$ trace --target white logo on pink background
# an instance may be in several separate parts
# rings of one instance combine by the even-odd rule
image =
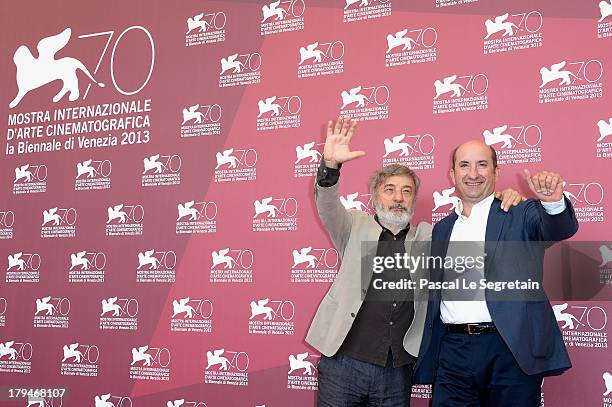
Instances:
[[[213,368],[219,371],[227,371],[236,370],[240,372],[244,372],[248,369],[249,363],[249,359],[248,354],[244,352],[228,351],[222,348],[206,352],[207,362],[206,370]]]
[[[128,205],[123,203],[121,204],[115,205],[107,208],[107,213],[108,217],[107,224],[114,223],[118,224],[129,223],[139,223],[143,220],[144,216],[144,209],[142,205]]]
[[[612,261],[612,246],[608,247],[607,245],[601,245],[599,250],[602,259],[602,263],[599,266],[600,268],[605,266],[610,262]]]
[[[230,55],[226,58],[221,58],[221,71],[220,75],[224,75],[227,71],[232,70],[232,74],[236,74],[240,73],[245,66],[242,62],[237,60],[238,58],[238,53]]]
[[[340,200],[345,209],[349,210],[352,209],[361,211],[366,212],[370,212],[372,203],[371,194],[364,194],[360,195],[358,191],[354,193],[350,193],[345,196],[340,196]],[[365,198],[366,202],[358,199],[359,198]]]
[[[575,322],[580,325],[581,325],[577,318],[572,314],[568,312],[564,312],[568,307],[568,303],[553,305],[553,311],[557,322],[563,322],[562,329],[571,329],[571,330],[575,329],[574,321]]]
[[[30,166],[31,165],[27,164],[20,167],[15,168],[15,178],[14,183],[16,183],[21,180],[24,179],[25,182],[31,182],[33,174],[32,173],[29,169]]]
[[[225,269],[231,268],[234,263],[235,265],[235,260],[230,256],[228,254],[230,251],[229,247],[218,251],[212,251],[211,255],[212,257],[212,264],[211,269],[212,269],[219,265],[223,264]]]
[[[612,135],[612,116],[608,121],[604,120],[603,119],[598,121],[597,125],[600,133],[600,137],[597,139],[597,143],[602,141],[608,136]]]
[[[321,63],[325,55],[324,51],[317,49],[319,45],[318,41],[313,43],[309,44],[305,47],[300,47],[299,51],[300,55],[300,60],[299,65],[301,65],[305,62],[310,59],[315,59],[311,63]]]
[[[77,174],[76,178],[78,178],[82,176],[83,175],[87,174],[87,178],[93,178],[95,173],[95,171],[93,167],[91,167],[92,161],[92,159],[88,159],[90,160],[86,160],[81,163],[77,163]]]
[[[67,45],[71,35],[71,29],[67,28],[58,34],[44,38],[37,44],[38,58],[34,57],[26,45],[22,45],[15,51],[13,59],[17,69],[17,81],[18,93],[9,105],[10,109],[16,107],[24,96],[29,92],[56,80],[61,80],[63,85],[60,91],[53,98],[53,102],[57,102],[68,93],[69,101],[75,101],[80,95],[77,70],[81,70],[91,81],[102,87],[105,85],[96,81],[85,66],[78,59],[70,57],[55,59],[55,54]]]
[[[292,250],[293,259],[293,263],[292,268],[296,268],[299,265],[305,263],[307,268],[315,268],[318,258],[309,252],[313,251],[310,245],[309,247],[302,248],[298,251],[299,250]]]
[[[316,371],[316,368],[313,363],[305,359],[309,356],[308,352],[304,352],[296,355],[290,355],[288,359],[289,359],[290,369],[288,373],[289,374],[299,370],[303,369],[303,371],[298,373],[306,375],[314,375]]]
[[[4,343],[0,343],[0,359],[8,355],[7,359],[13,360],[17,359],[19,353],[15,348],[14,350],[13,346],[15,342],[13,341],[8,341]]]
[[[434,85],[436,93],[434,99],[437,99],[441,96],[447,93],[451,93],[450,97],[458,97],[462,96],[462,91],[467,92],[466,88],[461,85],[453,82],[457,79],[457,75],[453,75],[443,79],[442,81],[438,80],[434,81]]]
[[[54,305],[50,303],[50,302],[52,298],[51,296],[47,296],[40,299],[36,299],[36,311],[35,315],[38,315],[39,313],[44,311],[46,313],[43,315],[52,315],[55,313],[56,309]]]
[[[168,350],[164,348],[151,348],[150,351],[154,352],[151,354],[146,352],[150,350],[148,345],[145,345],[140,347],[131,349],[132,357],[132,361],[130,365],[134,365],[142,361],[142,366],[154,366],[155,362],[159,362],[158,357],[162,350]]]
[[[43,219],[41,227],[41,237],[44,238],[67,237],[74,237],[76,233],[76,227],[77,213],[75,208],[62,208],[54,207],[43,211]]]
[[[400,51],[410,50],[417,45],[415,40],[411,38],[406,36],[408,29],[403,30],[399,31],[392,35],[392,34],[387,35],[387,40],[388,48],[386,52],[387,54],[391,52],[394,48],[401,47]]]
[[[611,392],[612,394],[612,375],[608,372],[604,372],[602,376],[602,377],[604,381],[605,389],[605,393],[604,391],[603,396],[608,396]]]
[[[280,7],[281,0],[277,0],[267,5],[262,6],[262,12],[263,16],[262,23],[271,18],[275,17],[274,21],[283,20],[286,15],[287,15],[287,11]]]
[[[198,32],[206,32],[207,29],[211,26],[209,22],[208,22],[204,20],[203,21],[204,13],[203,13],[196,15],[187,19],[187,24],[188,30],[186,34],[190,34],[193,30],[198,29],[199,29]]]
[[[390,154],[399,151],[401,156],[406,156],[410,155],[409,148],[409,144],[403,141],[405,137],[405,133],[400,135],[396,136],[391,139],[384,139],[385,153],[383,157],[387,157]]]
[[[434,190],[433,197],[435,206],[432,210],[433,213],[440,208],[451,204],[451,208],[447,210],[454,210],[458,205],[460,201],[459,197],[453,195],[455,191],[455,187],[451,187],[453,188],[444,189],[440,192]]]
[[[286,321],[291,321],[295,314],[295,307],[292,301],[278,300],[271,300],[268,298],[250,302],[251,315],[248,320],[258,319],[269,320],[282,319]]]
[[[599,7],[601,15],[601,18],[597,22],[601,22],[608,17],[612,15],[612,0],[607,1],[603,0],[599,2]]]
[[[566,61],[559,62],[561,63],[554,64],[549,67],[542,67],[540,71],[542,82],[539,88],[542,88],[552,81],[560,80],[558,86],[564,85],[568,85],[572,83],[571,77],[577,79],[577,76],[572,72],[568,70],[562,70],[566,65]]]
[[[514,34],[519,31],[519,27],[515,24],[509,21],[505,21],[509,18],[509,13],[499,16],[495,17],[494,20],[488,19],[486,20],[485,25],[487,33],[485,39],[488,39],[490,36],[499,32],[503,32],[503,37],[516,35]],[[516,32],[514,31],[516,28]]]
[[[484,138],[487,145],[493,145],[503,143],[501,148],[509,148],[513,147],[513,141],[518,144],[518,140],[509,134],[505,133],[509,126],[505,125],[493,129],[493,131],[485,130],[483,133]]]
[[[19,270],[21,271],[25,270],[26,266],[26,264],[25,260],[21,258],[23,254],[23,252],[19,252],[8,256],[8,264],[7,271],[8,271],[15,267]]]
[[[279,210],[275,205],[270,202],[274,201],[272,197],[268,197],[260,200],[255,200],[254,204],[255,212],[253,219],[263,214],[267,213],[268,218],[277,216]]]
[[[296,150],[296,160],[294,164],[298,164],[301,160],[309,159],[309,163],[314,163],[319,162],[322,156],[321,152],[317,151],[318,150],[312,149],[316,146],[314,140],[313,142],[307,143],[302,146],[297,146],[295,150]],[[321,143],[316,145],[322,145]]]

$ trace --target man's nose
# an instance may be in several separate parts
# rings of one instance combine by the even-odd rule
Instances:
[[[478,178],[479,176],[479,174],[477,170],[476,166],[470,166],[469,172],[468,173],[468,177],[473,178]]]
[[[393,196],[393,200],[396,202],[402,202],[404,198],[402,192],[403,191],[395,191]]]

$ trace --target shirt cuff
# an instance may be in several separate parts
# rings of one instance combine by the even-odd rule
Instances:
[[[317,172],[317,184],[322,187],[329,187],[333,186],[338,182],[340,174],[340,169],[342,164],[339,164],[337,169],[328,167],[324,164],[324,160],[321,158],[321,162]]]
[[[566,207],[565,201],[565,197],[562,197],[559,201],[551,202],[544,202],[540,201],[545,210],[549,215],[555,215],[560,213],[564,211]]]

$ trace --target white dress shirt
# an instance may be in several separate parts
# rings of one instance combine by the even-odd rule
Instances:
[[[483,242],[481,254],[484,254],[484,245],[488,216],[494,198],[494,194],[492,194],[474,205],[469,216],[463,215],[463,204],[461,200],[456,207],[455,211],[458,217],[453,227],[450,238],[450,242],[456,241]],[[440,307],[440,316],[442,321],[447,324],[460,324],[471,323],[492,322],[486,301],[482,300],[470,301],[460,301],[444,300],[444,295]],[[563,197],[560,201],[552,202],[540,202],[548,214],[553,215],[562,213],[566,206]],[[449,251],[452,250],[449,244]],[[481,271],[484,276],[484,270]]]

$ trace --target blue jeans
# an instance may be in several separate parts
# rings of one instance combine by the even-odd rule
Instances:
[[[350,407],[354,406],[383,407],[405,407],[410,405],[413,368],[412,363],[398,368],[393,368],[390,353],[385,367],[380,366],[360,361],[342,354],[337,354],[331,357],[322,356],[318,366],[318,390],[317,407]]]

